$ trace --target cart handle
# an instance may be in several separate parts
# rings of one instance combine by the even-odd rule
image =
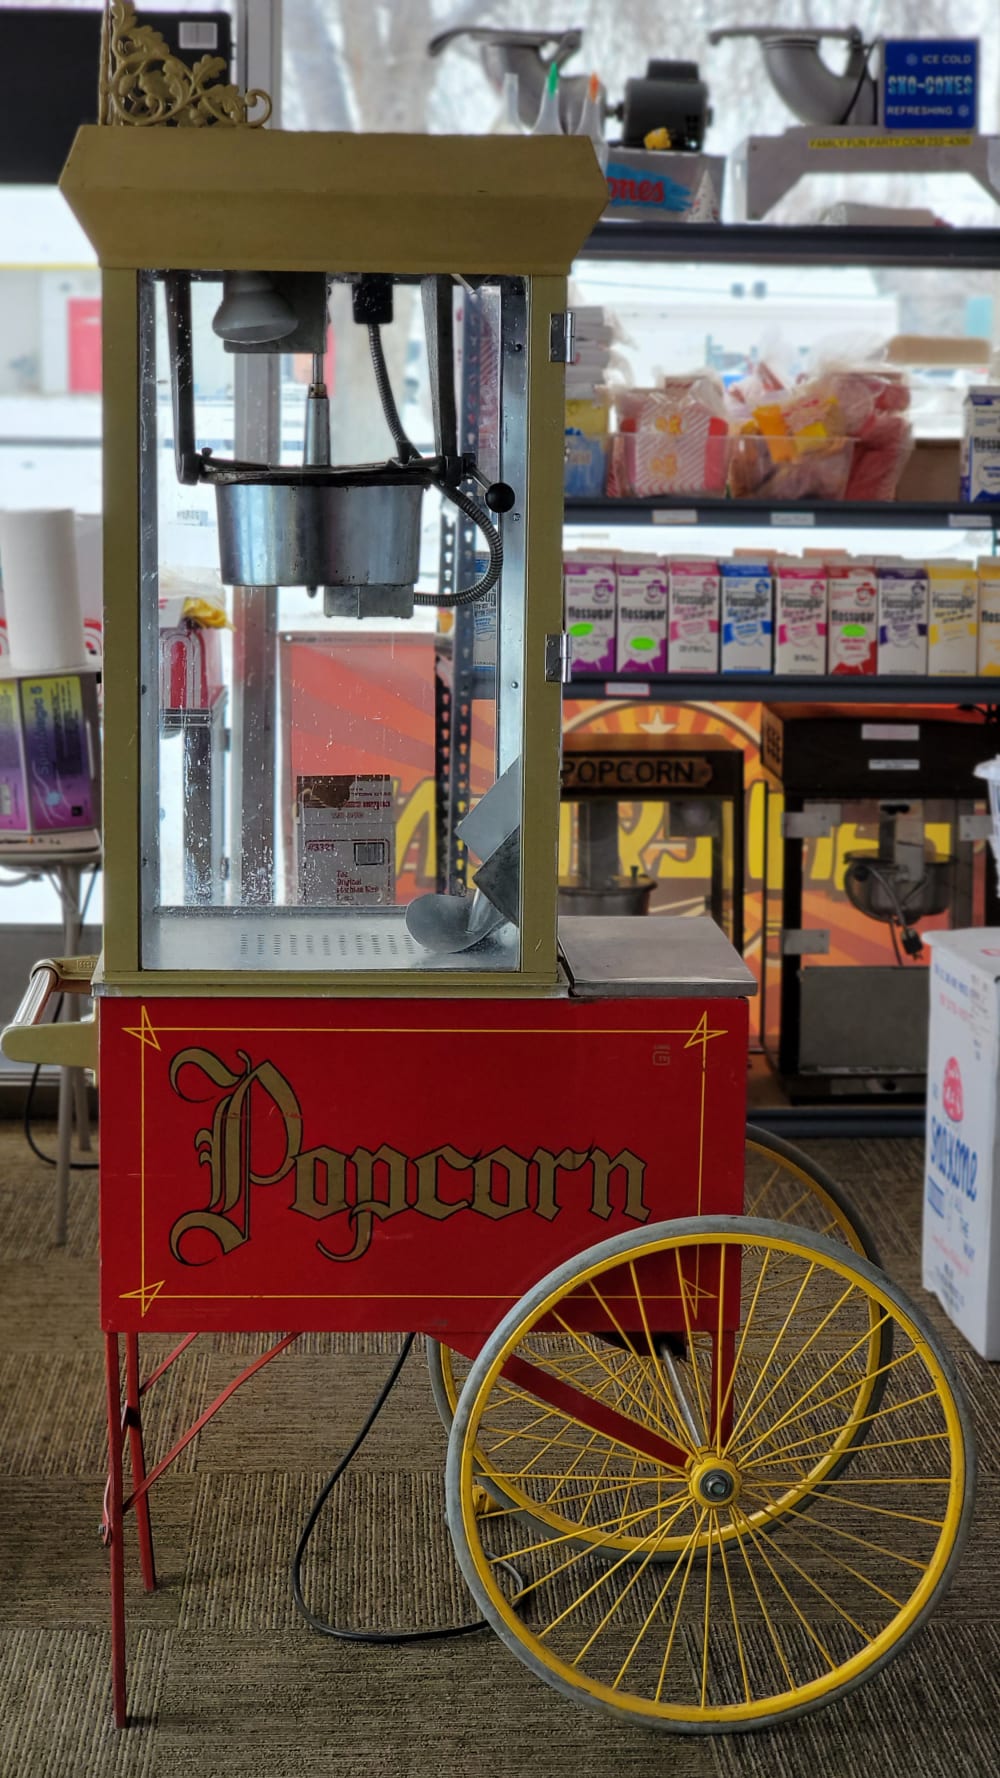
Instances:
[[[0,1048],[9,1060],[50,1064],[96,1068],[96,1024],[94,1019],[41,1025],[41,1020],[54,992],[89,994],[98,959],[92,956],[81,957],[40,960],[33,968],[26,991],[11,1022],[0,1035]]]

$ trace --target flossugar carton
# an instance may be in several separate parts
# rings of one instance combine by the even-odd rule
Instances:
[[[923,1285],[937,1296],[947,1314],[984,1359],[1000,1360],[1000,929],[981,928],[927,934],[932,948],[922,1252]]]
[[[647,675],[665,673],[667,658],[667,565],[654,555],[618,553],[616,567],[617,601],[616,638],[616,671]]]
[[[616,593],[615,559],[611,552],[577,551],[564,558],[564,619],[570,645],[571,675],[610,673],[615,671]]]
[[[963,501],[981,503],[1000,502],[1000,386],[983,386],[969,390],[964,405],[964,425],[961,460],[960,497]]]
[[[977,671],[980,676],[1000,676],[1000,558],[981,558],[978,564],[978,586],[979,590],[978,613]]]
[[[828,671],[834,675],[874,676],[876,669],[877,641],[877,582],[874,564],[839,560],[831,558],[828,564],[829,599],[828,612]]]
[[[673,559],[667,564],[668,582],[668,673],[715,674],[719,669],[719,564],[706,558]]]
[[[946,559],[928,562],[929,590],[928,617],[928,675],[933,676],[975,676],[977,664],[978,610],[978,583],[976,571],[971,563]]]
[[[809,563],[793,558],[778,558],[775,567],[775,672],[794,674],[823,674],[826,670],[828,585],[826,567],[821,563]]]
[[[879,675],[908,674],[926,676],[928,659],[927,623],[928,609],[928,576],[923,563],[901,562],[879,562],[877,569],[878,593],[878,627],[877,670]]]
[[[721,669],[723,673],[750,672],[769,673],[772,667],[773,613],[773,591],[772,568],[770,560],[734,560],[720,564],[721,626]]]

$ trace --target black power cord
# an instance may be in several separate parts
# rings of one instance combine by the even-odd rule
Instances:
[[[306,1605],[302,1589],[301,1568],[308,1544],[324,1505],[366,1440],[398,1380],[412,1348],[416,1335],[410,1332],[406,1337],[390,1372],[355,1439],[320,1491],[311,1509],[293,1555],[290,1571],[293,1597],[296,1608],[310,1627],[320,1634],[349,1642],[396,1646],[402,1644],[440,1641],[478,1633],[492,1628],[485,1619],[478,1619],[464,1624],[430,1629],[395,1632],[367,1631],[332,1624],[317,1617]],[[514,1578],[520,1592],[524,1582],[511,1564],[498,1561]]]
[[[870,63],[876,44],[873,40],[864,50],[864,57],[860,75],[856,86],[840,120],[840,126],[844,126],[849,122],[851,112],[857,102],[869,73]]]

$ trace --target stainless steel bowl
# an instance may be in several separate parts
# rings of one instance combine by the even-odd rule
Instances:
[[[248,586],[301,586],[412,589],[418,575],[423,484],[414,477],[399,481],[335,482],[242,479],[216,482],[221,578],[226,584]]]

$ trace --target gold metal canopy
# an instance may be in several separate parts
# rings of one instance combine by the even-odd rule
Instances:
[[[315,133],[233,129],[110,129],[85,125],[78,133],[59,184],[105,268],[243,269],[564,275],[606,202],[606,185],[589,139]]]

